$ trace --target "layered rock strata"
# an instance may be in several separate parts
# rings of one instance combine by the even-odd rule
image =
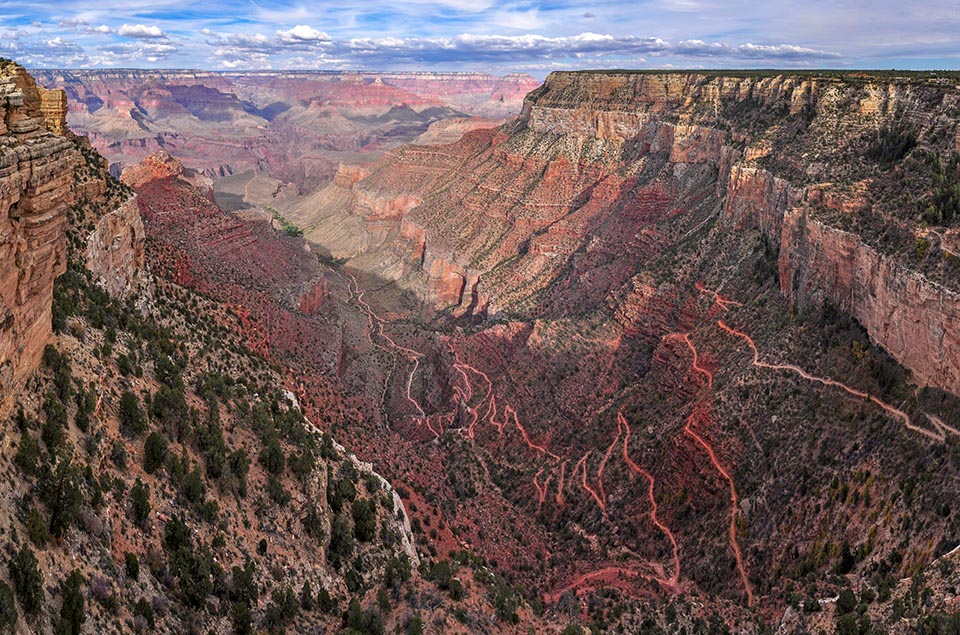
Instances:
[[[59,134],[64,111],[56,108],[48,93],[42,93],[22,68],[8,63],[0,69],[0,414],[6,414],[15,393],[40,362],[43,349],[51,335],[51,309],[54,279],[66,270],[66,211],[72,202],[73,169],[77,161],[77,153],[72,142]]]

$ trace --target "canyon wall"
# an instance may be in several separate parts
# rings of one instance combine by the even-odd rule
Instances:
[[[889,164],[869,158],[882,129],[908,129],[925,152],[953,153],[960,94],[954,80],[942,78],[797,74],[559,72],[527,96],[520,117],[494,131],[473,131],[454,144],[432,148],[411,146],[395,150],[361,173],[345,170],[329,187],[289,207],[286,213],[332,254],[413,290],[429,305],[456,313],[523,314],[572,269],[585,284],[618,285],[620,278],[605,283],[588,270],[630,271],[629,258],[650,257],[662,244],[687,237],[719,216],[722,231],[756,231],[779,256],[782,290],[799,308],[829,300],[855,315],[873,339],[914,372],[917,382],[960,393],[960,350],[955,339],[960,281],[947,264],[927,261],[924,267],[947,271],[942,275],[922,277],[905,254],[912,245],[902,241],[883,257],[871,238],[832,228],[830,222],[855,227],[872,223],[908,234],[918,225],[889,194],[889,181],[904,177]],[[843,218],[813,223],[801,207],[830,205]],[[701,219],[681,232],[678,214]],[[936,249],[930,258],[948,258]]]
[[[66,270],[66,210],[72,202],[71,188],[77,155],[72,142],[48,129],[49,122],[61,120],[57,111],[48,107],[51,103],[49,93],[45,101],[31,78],[19,67],[8,63],[0,67],[0,415],[6,414],[18,389],[40,362],[43,350],[51,335],[51,310],[54,279]]]
[[[66,126],[67,102],[63,90],[40,88],[21,67],[8,63],[0,68],[0,331],[0,416],[4,415],[14,396],[39,363],[45,346],[52,337],[53,280],[66,271],[68,260],[68,235],[74,231],[81,246],[83,264],[94,274],[100,285],[112,295],[124,296],[140,288],[145,278],[144,233],[133,191],[125,190],[108,176],[107,164],[85,140],[73,136]],[[68,211],[76,216],[71,226]]]
[[[782,291],[793,302],[800,305],[818,304],[827,298],[856,318],[877,342],[902,364],[911,370],[919,384],[937,386],[957,393],[960,385],[960,293],[935,282],[866,244],[854,233],[833,227],[811,216],[808,210],[796,207],[785,216],[779,264]]]

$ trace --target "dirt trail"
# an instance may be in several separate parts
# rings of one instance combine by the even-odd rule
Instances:
[[[945,424],[937,417],[924,413],[935,427],[937,431],[932,431],[914,424],[905,412],[891,405],[884,402],[875,396],[829,378],[815,376],[794,365],[788,364],[772,364],[760,361],[759,352],[752,338],[747,334],[725,324],[722,320],[718,320],[717,325],[724,331],[734,336],[744,339],[752,351],[753,356],[752,365],[761,368],[773,370],[785,370],[796,374],[807,380],[827,386],[839,388],[852,395],[872,402],[889,414],[901,420],[906,428],[939,442],[944,442],[948,433],[960,436],[960,431]]]
[[[576,470],[582,466],[582,486],[593,498],[604,514],[606,510],[605,503],[598,493],[588,484],[587,477],[587,470],[586,461],[592,451],[587,451],[576,464],[574,469]]]
[[[673,555],[673,573],[667,582],[672,586],[679,585],[680,569],[680,564],[678,544],[671,530],[657,518],[658,508],[654,492],[655,482],[653,475],[635,463],[630,457],[628,448],[631,429],[622,412],[618,412],[618,438],[620,429],[625,430],[623,441],[623,458],[625,462],[632,471],[644,477],[648,483],[648,499],[651,505],[650,520],[667,538],[671,544]]]
[[[712,446],[699,434],[693,428],[694,423],[699,417],[696,409],[688,418],[683,432],[692,437],[706,451],[713,466],[729,484],[731,509],[729,528],[729,539],[734,555],[738,572],[746,593],[748,606],[752,606],[754,599],[753,593],[743,561],[742,555],[736,533],[736,523],[739,507],[739,499],[737,494],[734,480],[720,462]]]

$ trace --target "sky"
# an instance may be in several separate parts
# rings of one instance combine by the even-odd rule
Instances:
[[[897,0],[851,1],[839,0],[599,0],[592,2],[565,0],[278,0],[0,0],[0,54],[31,68],[194,68],[214,70],[261,69],[336,69],[481,71],[498,73],[525,72],[541,77],[552,70],[582,68],[786,68],[955,69],[960,67],[960,2]]]

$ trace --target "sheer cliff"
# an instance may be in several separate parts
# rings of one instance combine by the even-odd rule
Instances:
[[[0,280],[0,311],[3,335],[0,342],[0,414],[6,415],[18,390],[39,364],[43,349],[51,335],[51,307],[54,279],[65,271],[67,209],[71,203],[72,172],[78,158],[73,143],[56,133],[61,132],[66,109],[58,109],[54,98],[63,95],[38,89],[31,78],[20,69],[5,62],[0,70],[0,153]]]

